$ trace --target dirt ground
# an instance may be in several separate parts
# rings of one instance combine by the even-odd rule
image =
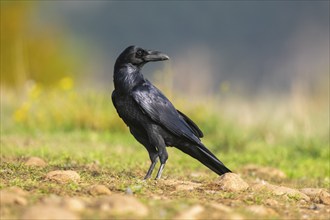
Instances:
[[[205,179],[201,173],[188,173],[187,178],[175,179],[165,178],[157,181],[152,179],[145,181],[130,177],[129,173],[114,173],[109,170],[103,169],[94,164],[89,164],[85,166],[70,167],[70,169],[57,169],[48,165],[40,158],[30,158],[22,164],[15,166],[14,161],[4,160],[1,164],[1,219],[105,219],[109,218],[124,219],[258,219],[330,219],[330,198],[329,189],[321,188],[310,188],[302,183],[298,183],[304,187],[296,188],[298,184],[289,180],[282,171],[268,167],[260,167],[253,165],[242,167],[237,174],[231,173],[226,174],[213,180]]]

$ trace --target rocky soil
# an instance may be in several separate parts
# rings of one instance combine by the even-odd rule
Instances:
[[[125,180],[121,183],[119,177],[110,177],[106,182],[97,177],[104,172],[94,165],[88,165],[83,169],[95,176],[94,182],[87,181],[82,175],[81,169],[73,170],[47,170],[47,163],[40,158],[28,158],[22,168],[32,167],[39,170],[41,177],[36,180],[35,187],[26,188],[17,186],[10,186],[5,178],[0,193],[1,219],[17,218],[22,219],[80,219],[103,218],[142,218],[203,219],[263,219],[267,218],[286,219],[330,219],[330,198],[329,189],[304,187],[300,188],[289,187],[290,183],[283,172],[274,168],[251,165],[242,168],[237,174],[229,173],[219,177],[214,180],[205,182],[199,179],[199,174],[192,174],[192,181],[165,178],[158,181],[152,180],[145,181],[139,180]],[[47,186],[58,190],[43,189]],[[1,175],[5,172],[9,170],[1,170]]]

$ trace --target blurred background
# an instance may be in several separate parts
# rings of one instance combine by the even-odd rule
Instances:
[[[31,80],[46,85],[55,84],[64,77],[69,76],[80,84],[89,87],[111,90],[113,65],[118,54],[129,45],[137,45],[145,48],[160,50],[171,56],[171,62],[147,65],[145,72],[149,77],[158,77],[174,90],[191,95],[215,94],[225,90],[239,95],[267,93],[286,95],[298,89],[309,94],[319,92],[328,93],[329,83],[329,1],[273,1],[269,2],[253,1],[214,1],[206,2],[184,1],[163,2],[136,1],[1,1],[1,84],[12,87],[21,87],[26,81]],[[155,71],[160,69],[168,74],[162,75]]]
[[[159,50],[169,55],[172,60],[145,65],[144,73],[172,99],[176,105],[191,113],[192,117],[200,121],[209,109],[215,114],[247,124],[274,121],[280,121],[275,116],[280,115],[287,125],[288,130],[306,129],[305,133],[311,133],[315,121],[322,122],[323,134],[329,131],[329,1],[176,1],[151,2],[147,1],[1,1],[1,81],[2,113],[8,113],[14,121],[30,128],[51,127],[57,125],[61,129],[66,126],[73,128],[81,127],[105,129],[112,125],[115,130],[118,126],[118,118],[111,104],[110,95],[113,88],[112,80],[113,66],[116,58],[128,45],[138,45],[144,48]],[[203,111],[193,105],[189,107],[192,102],[197,102],[200,107],[206,104]],[[299,121],[295,126],[289,124],[292,119]],[[210,125],[205,122],[206,128]]]
[[[205,143],[214,152],[224,154],[229,167],[235,168],[248,163],[255,163],[279,167],[293,177],[312,176],[321,177],[321,183],[329,171],[329,1],[35,1],[1,1],[1,142],[10,154],[17,155],[14,151],[30,142],[32,155],[42,155],[49,143],[61,149],[57,139],[68,140],[62,147],[64,152],[70,149],[77,155],[77,148],[70,148],[72,141],[65,132],[81,132],[82,138],[89,137],[92,143],[103,140],[106,147],[92,149],[87,144],[77,145],[80,149],[85,145],[87,152],[83,157],[93,152],[102,152],[99,160],[110,154],[109,150],[116,151],[111,146],[124,145],[132,149],[134,158],[137,143],[128,132],[127,128],[118,116],[111,102],[113,65],[117,56],[129,45],[137,45],[147,49],[159,50],[170,56],[170,61],[147,64],[143,70],[146,76],[163,91],[176,106],[194,120],[205,133]],[[40,153],[34,149],[33,141],[60,131],[61,137],[40,145]],[[18,153],[23,156],[29,154],[26,147]],[[54,151],[49,146],[50,156]],[[24,139],[21,144],[17,140]],[[58,151],[60,157],[64,154]]]

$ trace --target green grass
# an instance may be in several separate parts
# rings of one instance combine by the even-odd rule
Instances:
[[[32,95],[35,88],[30,88],[26,92],[20,93],[2,90],[1,97],[1,189],[13,186],[18,186],[32,193],[30,201],[38,201],[46,195],[55,194],[62,196],[86,196],[86,187],[95,184],[104,184],[115,192],[124,192],[129,188],[147,205],[154,208],[149,217],[156,218],[160,216],[167,218],[172,217],[183,207],[202,202],[208,207],[210,202],[231,203],[228,201],[238,201],[245,205],[261,204],[272,195],[264,194],[255,194],[251,196],[219,191],[214,194],[205,193],[204,188],[196,191],[176,191],[174,186],[166,185],[166,180],[181,180],[197,182],[206,186],[218,178],[217,176],[197,161],[174,148],[168,148],[169,157],[163,176],[164,182],[141,182],[150,164],[147,151],[131,135],[113,108],[109,94],[75,90],[45,89],[37,95]],[[327,102],[309,102],[292,104],[290,98],[272,103],[265,99],[249,102],[234,97],[218,103],[217,98],[195,102],[188,102],[187,99],[177,98],[173,99],[176,106],[192,118],[204,132],[203,142],[213,152],[232,170],[239,173],[244,166],[250,164],[278,168],[288,176],[285,180],[271,180],[274,182],[297,188],[314,187],[330,188],[329,145],[329,116]],[[81,182],[63,185],[44,181],[45,173],[58,169],[69,169],[77,171],[81,177]],[[47,167],[42,168],[27,167],[22,164],[30,156],[42,157],[47,163]],[[170,200],[149,200],[152,195],[163,196]],[[89,218],[96,214],[85,212],[84,217]],[[97,170],[90,168],[93,164],[98,166]],[[291,218],[300,216],[292,213]],[[100,217],[109,217],[99,213]],[[295,198],[288,198],[294,202]],[[211,206],[206,210],[212,210]]]
[[[96,162],[102,166],[118,172],[133,172],[136,178],[142,178],[149,165],[149,158],[146,150],[133,139],[129,133],[118,133],[87,131],[72,131],[68,132],[63,132],[41,133],[32,135],[24,134],[8,134],[2,137],[1,143],[2,159],[13,158],[26,158],[30,156],[37,156],[45,159],[51,165],[67,168],[75,164],[79,165],[83,165]],[[240,168],[248,164],[256,164],[262,166],[269,166],[277,168],[285,172],[290,179],[303,180],[308,178],[312,183],[324,187],[329,187],[329,167],[328,163],[329,157],[329,149],[324,145],[317,145],[317,143],[309,143],[304,146],[296,144],[291,144],[270,146],[263,142],[259,141],[249,141],[243,149],[236,147],[232,149],[222,149],[218,146],[222,143],[212,144],[207,144],[224,163],[234,171],[239,171]],[[215,177],[210,171],[198,162],[174,148],[167,148],[170,155],[164,175],[174,178],[185,178],[186,172],[203,172]],[[212,141],[204,141],[207,143]]]
[[[43,89],[35,85],[24,93],[14,93],[6,90],[2,91],[1,116],[1,158],[39,156],[45,159],[51,164],[63,165],[72,162],[83,164],[97,161],[103,166],[108,166],[117,171],[124,170],[146,170],[149,164],[148,155],[144,148],[135,141],[113,107],[108,94],[92,92],[82,92],[77,90]],[[266,100],[247,104],[241,100],[227,101],[219,104],[215,99],[191,103],[184,99],[176,98],[174,103],[195,121],[205,133],[204,143],[229,167],[235,171],[247,164],[276,167],[282,170],[292,179],[307,179],[316,180],[324,186],[329,186],[329,125],[328,121],[329,115],[325,104],[309,102],[308,105],[299,103],[292,104],[290,100],[275,103],[271,103]],[[170,157],[167,166],[171,172],[164,175],[183,175],[187,172],[196,170],[201,171],[207,170],[202,165],[175,149],[169,148]],[[304,108],[303,115],[298,108]]]

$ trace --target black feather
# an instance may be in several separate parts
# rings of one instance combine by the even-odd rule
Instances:
[[[216,173],[220,175],[231,171],[211,152],[204,146],[200,140],[204,133],[200,129],[191,119],[181,112],[177,110],[164,94],[151,83],[142,76],[141,69],[146,62],[165,60],[169,57],[161,52],[145,50],[134,46],[130,46],[122,52],[115,63],[114,74],[114,83],[115,89],[112,94],[112,101],[119,115],[127,125],[135,138],[147,149],[152,163],[145,178],[149,178],[159,157],[161,165],[156,178],[160,178],[163,169],[168,157],[166,146],[173,146],[188,154],[202,163]]]

